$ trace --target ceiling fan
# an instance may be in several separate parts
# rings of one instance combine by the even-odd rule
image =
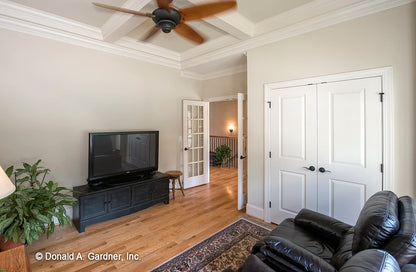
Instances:
[[[152,30],[148,32],[142,40],[145,41],[149,39],[161,29],[165,33],[169,33],[173,30],[180,35],[196,43],[201,44],[204,42],[204,38],[190,26],[186,22],[202,19],[236,7],[236,0],[207,3],[181,9],[177,9],[171,5],[173,0],[156,0],[159,8],[155,9],[152,13],[145,13],[120,7],[112,6],[100,3],[93,2],[94,5],[105,8],[130,14],[152,18],[156,25]]]

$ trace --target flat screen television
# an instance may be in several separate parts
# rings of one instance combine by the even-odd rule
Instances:
[[[107,132],[89,133],[89,161],[88,182],[90,185],[107,184],[116,184],[120,183],[140,177],[148,176],[153,172],[158,170],[159,131],[127,131],[125,132]]]

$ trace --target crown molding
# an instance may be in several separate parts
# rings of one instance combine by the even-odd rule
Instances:
[[[317,13],[320,8],[331,11],[324,14],[295,23],[296,16],[305,16],[306,9],[301,7],[258,23],[255,27],[259,33],[261,27],[270,24],[281,25],[286,18],[291,24],[242,41],[230,35],[227,35],[195,47],[182,53],[177,52],[147,43],[142,43],[128,37],[124,37],[113,43],[103,41],[103,35],[99,28],[80,23],[76,21],[38,10],[7,0],[0,0],[0,28],[16,31],[106,52],[136,59],[181,70],[182,76],[200,80],[205,80],[240,73],[246,70],[245,66],[231,67],[220,71],[204,74],[191,71],[197,67],[220,59],[244,54],[248,50],[327,27],[375,13],[411,3],[416,0],[347,0],[343,1],[323,0],[316,0],[310,3],[313,12]]]
[[[180,60],[180,54],[170,50],[150,44],[146,44],[137,42],[133,39],[126,37],[114,43],[110,43],[103,41],[100,29],[68,19],[57,16],[5,0],[0,3],[0,28],[11,30],[50,39],[75,45],[119,55],[149,62],[177,69],[181,69]]]
[[[181,54],[181,61],[187,60],[199,56],[208,52],[214,51],[234,44],[240,41],[231,35],[225,35],[212,40],[210,40],[200,45],[190,49],[186,51]]]
[[[246,72],[247,72],[247,65],[242,65],[240,66],[230,67],[225,69],[216,71],[211,73],[203,74],[198,73],[190,71],[182,70],[181,72],[181,76],[193,79],[200,80],[208,80],[223,77],[241,73]]]
[[[210,62],[239,54],[244,54],[246,51],[286,39],[334,25],[386,10],[411,3],[416,0],[365,0],[353,5],[348,6],[340,10],[336,10],[323,15],[312,18],[262,35],[257,36],[247,40],[239,42],[205,54],[201,54],[188,59],[182,60],[182,69],[190,69],[193,67],[201,65],[205,63]]]
[[[22,24],[27,23],[32,25],[36,24],[42,27],[42,26],[48,29],[55,29],[84,36],[91,38],[98,39],[102,39],[101,30],[98,28],[56,15],[41,11],[7,0],[2,0],[0,3],[0,14],[4,17],[8,17],[12,19],[17,19],[22,21]]]

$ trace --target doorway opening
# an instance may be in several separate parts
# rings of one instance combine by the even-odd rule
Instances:
[[[238,185],[238,191],[237,195],[238,203],[238,210],[244,208],[247,198],[247,176],[246,172],[247,166],[245,158],[246,156],[246,130],[247,126],[246,113],[246,104],[243,93],[239,95],[225,98],[213,99],[210,103],[210,132],[209,143],[210,163],[211,173],[216,173],[220,175],[227,175],[234,180],[233,183]],[[229,154],[224,158],[224,152]]]

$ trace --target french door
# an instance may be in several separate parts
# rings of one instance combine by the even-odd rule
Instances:
[[[183,103],[183,147],[184,169],[184,187],[188,188],[205,184],[209,182],[209,154],[208,150],[209,146],[209,102],[184,100]]]
[[[308,208],[328,215],[348,223],[354,224],[366,200],[373,194],[382,189],[382,177],[381,166],[383,162],[382,151],[382,103],[380,103],[381,77],[365,78],[293,87],[270,89],[271,106],[269,119],[270,135],[270,183],[271,221],[277,223],[288,217],[293,217],[303,208]]]

